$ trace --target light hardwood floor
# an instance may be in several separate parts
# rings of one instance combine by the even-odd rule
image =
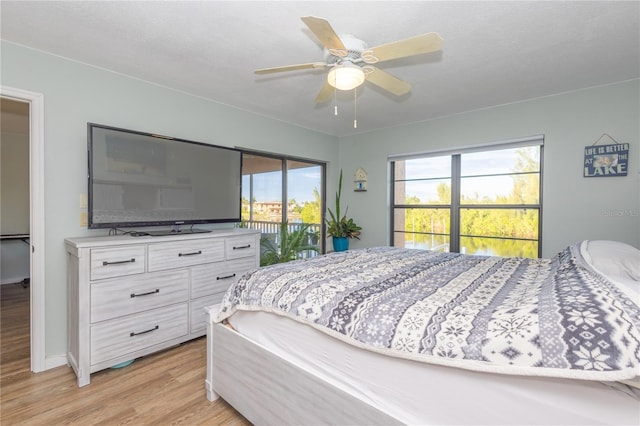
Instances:
[[[160,425],[171,424],[194,425],[249,425],[251,424],[224,401],[208,402],[204,388],[206,354],[205,337],[159,353],[138,359],[130,366],[120,369],[110,369],[92,374],[90,385],[78,389],[75,375],[69,367],[64,366],[35,374],[30,372],[29,311],[29,289],[18,284],[0,285],[0,345],[0,424],[4,426],[15,425],[86,425],[147,424]]]

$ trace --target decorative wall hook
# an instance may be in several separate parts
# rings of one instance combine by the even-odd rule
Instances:
[[[607,137],[616,144],[618,144],[620,143],[607,133],[604,133],[591,145],[594,146],[599,143],[602,139],[603,137]]]

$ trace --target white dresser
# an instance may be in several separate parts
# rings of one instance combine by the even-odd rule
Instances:
[[[78,386],[89,385],[91,373],[128,361],[206,334],[206,307],[220,303],[226,289],[244,273],[259,266],[259,231],[234,228],[203,233],[152,237],[111,236],[66,239],[68,278],[68,330],[67,361],[78,377]]]

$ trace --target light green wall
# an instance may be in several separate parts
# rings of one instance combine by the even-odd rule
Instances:
[[[340,161],[346,176],[351,177],[359,165],[368,172],[368,192],[349,191],[345,195],[351,217],[364,228],[360,241],[354,241],[353,248],[388,244],[389,202],[388,155],[420,152],[478,145],[541,134],[545,135],[543,197],[543,257],[552,256],[571,243],[587,239],[614,239],[640,247],[640,79],[617,84],[583,90],[481,110],[385,130],[375,131],[341,139]],[[583,178],[582,165],[585,146],[592,145],[603,133],[607,133],[621,143],[630,143],[629,171],[627,177]],[[613,143],[605,137],[600,144]]]
[[[395,128],[366,133],[339,139],[248,113],[203,99],[7,43],[2,41],[1,83],[6,86],[44,94],[45,113],[46,293],[46,355],[64,355],[66,346],[66,280],[64,238],[98,234],[79,226],[79,195],[86,192],[86,122],[93,122],[229,146],[239,146],[257,150],[282,153],[329,162],[327,195],[331,207],[340,166],[345,172],[345,200],[349,206],[349,212],[364,229],[361,241],[353,241],[352,248],[388,244],[388,190],[387,155],[474,145],[539,134],[545,134],[543,256],[552,255],[573,241],[600,238],[616,239],[640,246],[639,117],[640,81],[635,81],[528,101]],[[632,146],[628,177],[592,179],[582,178],[583,148],[593,142],[604,132]],[[368,192],[355,193],[351,189],[352,176],[359,165],[369,172]]]
[[[252,114],[200,98],[11,44],[2,41],[1,82],[3,86],[44,94],[45,160],[45,281],[46,356],[63,355],[66,351],[66,257],[63,240],[67,237],[104,234],[104,231],[90,231],[80,226],[80,195],[87,192],[87,122],[92,122],[228,146],[237,146],[330,162],[330,175],[335,175],[338,162],[338,142],[336,138]]]
[[[29,234],[29,140],[28,133],[15,133],[5,132],[3,127],[0,131],[0,182],[2,194],[2,202],[0,206],[0,215],[1,219],[0,228],[2,234]]]

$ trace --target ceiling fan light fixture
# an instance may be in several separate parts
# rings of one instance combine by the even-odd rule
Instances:
[[[349,62],[343,62],[343,63],[335,66],[328,72],[327,80],[329,84],[339,90],[351,90],[363,84],[365,80],[365,73],[360,67]]]

